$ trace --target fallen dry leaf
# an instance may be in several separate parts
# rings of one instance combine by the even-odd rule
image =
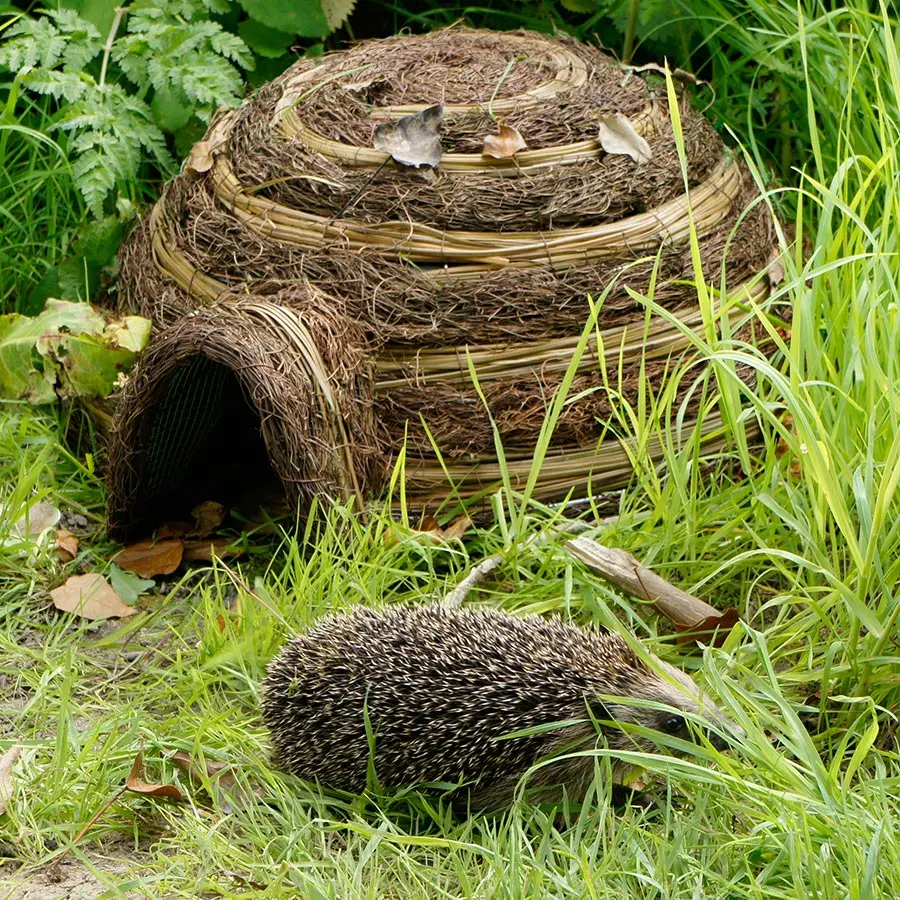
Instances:
[[[42,535],[59,523],[61,516],[60,510],[50,503],[43,500],[30,506],[25,513],[16,523],[10,531],[13,536],[33,542],[38,542]]]
[[[210,760],[205,760],[202,768],[188,753],[181,750],[165,753],[184,770],[190,777],[202,780],[204,774],[209,780],[212,794],[218,807],[227,814],[234,811],[230,801],[234,801],[240,807],[246,806],[253,801],[253,798],[263,796],[260,788],[249,790],[237,783],[234,764]]]
[[[186,162],[186,166],[187,171],[198,173],[203,173],[209,170],[215,161],[212,153],[213,145],[208,141],[198,141],[192,147]]]
[[[4,813],[8,804],[12,797],[14,791],[13,766],[21,754],[22,746],[18,742],[9,748],[0,759],[0,816]]]
[[[511,158],[518,152],[527,148],[527,144],[518,130],[505,124],[499,124],[497,135],[491,134],[485,136],[483,144],[483,155],[499,159]]]
[[[735,608],[728,608],[719,614],[708,617],[690,626],[674,623],[677,633],[676,642],[680,644],[694,643],[698,646],[702,644],[718,647],[722,646],[732,628],[741,619]]]
[[[226,509],[224,505],[215,501],[209,500],[198,505],[190,511],[194,519],[194,525],[190,532],[190,536],[205,537],[217,529],[225,519]]]
[[[602,147],[608,154],[619,155],[627,155],[640,165],[648,163],[652,158],[652,151],[646,140],[637,133],[628,118],[620,114],[601,115],[598,135],[598,139]]]
[[[174,538],[179,538],[185,536],[191,529],[190,523],[178,521],[163,523],[157,530],[155,536],[157,541]]]
[[[459,539],[473,525],[473,520],[467,516],[462,516],[443,529],[443,539],[448,540]]]
[[[57,551],[60,562],[65,563],[71,562],[77,556],[79,544],[79,540],[77,536],[70,531],[63,529],[58,532],[57,537]]]
[[[131,616],[137,612],[136,608],[126,605],[104,577],[95,573],[71,576],[63,585],[54,589],[50,593],[55,607],[62,611],[75,613],[87,619],[93,620]]]
[[[770,284],[773,287],[777,286],[784,281],[784,263],[783,256],[779,248],[776,247],[770,256],[766,270],[766,274]]]
[[[438,543],[460,538],[473,524],[472,519],[467,516],[461,516],[445,528],[440,525],[434,516],[424,515],[420,521],[415,531],[430,538],[434,543]]]
[[[388,153],[396,162],[413,167],[427,166],[436,168],[441,158],[440,129],[443,117],[443,106],[439,104],[425,109],[418,113],[406,116],[395,122],[385,122],[378,125],[375,131],[373,145],[375,149]]]
[[[203,538],[194,540],[184,540],[183,545],[182,562],[197,561],[211,562],[214,558],[223,559],[240,557],[244,552],[244,548],[240,546],[235,546],[229,538]]]
[[[148,796],[168,798],[184,802],[184,796],[176,785],[153,784],[142,781],[141,774],[143,761],[142,752],[139,751],[126,781],[126,786],[128,790]]]
[[[228,142],[228,128],[231,120],[226,116],[222,116],[210,130],[204,138],[193,145],[185,164],[185,170],[199,174],[208,171],[214,164],[216,155],[220,152],[220,148]]]
[[[709,82],[699,78],[692,73],[680,68],[671,70],[671,74],[673,81],[694,86],[711,86]],[[649,63],[639,66],[629,66],[630,71],[635,73],[652,72],[665,77],[666,73],[666,69],[658,64]]]
[[[174,539],[154,540],[149,539],[128,546],[114,556],[113,561],[121,568],[135,573],[144,579],[172,573],[181,563],[183,551],[183,544],[181,540]]]

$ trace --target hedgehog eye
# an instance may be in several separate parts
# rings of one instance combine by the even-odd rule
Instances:
[[[663,718],[662,725],[662,731],[670,735],[676,734],[685,728],[685,721],[683,717],[674,715]]]

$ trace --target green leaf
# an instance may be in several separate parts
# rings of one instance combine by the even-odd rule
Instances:
[[[243,40],[255,53],[267,58],[277,58],[283,55],[288,50],[295,38],[293,34],[272,28],[254,19],[250,18],[245,20],[238,25],[238,33]]]
[[[156,582],[151,579],[143,579],[132,573],[126,572],[114,564],[110,564],[108,573],[109,581],[112,587],[126,605],[133,606],[141,595],[155,586]]]
[[[174,132],[181,128],[188,122],[193,112],[183,96],[177,97],[167,84],[156,91],[150,105],[156,124],[165,132]]]
[[[356,0],[321,0],[322,9],[330,29],[335,30],[345,22],[355,7]]]
[[[59,298],[71,301],[84,301],[98,290],[100,282],[100,267],[88,261],[82,256],[76,256],[65,260],[58,265]]]
[[[148,343],[153,323],[148,319],[138,316],[127,316],[116,322],[111,323],[106,330],[107,337],[119,347],[136,353],[144,349]]]
[[[322,37],[332,31],[319,0],[295,0],[290,4],[286,4],[281,0],[239,0],[242,7],[252,18],[269,27],[281,31],[308,37]]]
[[[120,5],[120,0],[62,0],[60,6],[74,10],[79,14],[81,18],[90,23],[102,34],[108,33],[113,21],[116,7]]]
[[[73,245],[74,251],[92,263],[102,266],[110,264],[113,260],[120,244],[123,231],[123,224],[118,216],[111,215],[87,224],[78,229]]]
[[[124,372],[135,355],[132,351],[111,347],[100,337],[88,334],[76,335],[65,335],[38,339],[38,351],[46,358],[54,359],[58,367],[59,376],[57,392],[64,399],[78,396],[105,397],[112,391],[120,372]]]
[[[8,399],[24,399],[36,404],[51,402],[56,399],[55,394],[56,375],[53,366],[46,366],[37,347],[38,341],[49,336],[76,332],[97,333],[103,329],[103,319],[87,304],[49,300],[46,309],[36,318],[13,314],[0,317],[0,395]]]
[[[150,321],[132,317],[107,325],[103,317],[87,304],[51,299],[42,313],[34,318],[14,314],[0,317],[0,396],[10,399],[24,399],[36,404],[53,402],[58,397],[89,396],[105,396],[110,393],[120,373],[130,366],[136,352],[146,344],[150,327]]]

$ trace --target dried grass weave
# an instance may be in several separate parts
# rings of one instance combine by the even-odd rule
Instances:
[[[769,290],[763,272],[773,243],[772,223],[747,171],[685,98],[679,102],[688,166],[682,171],[664,94],[591,47],[527,33],[497,33],[457,28],[367,43],[317,60],[302,60],[236,110],[220,115],[207,134],[208,172],[184,170],[137,229],[122,254],[122,302],[165,325],[126,390],[115,427],[108,474],[111,527],[125,529],[140,520],[136,498],[160,467],[149,449],[154,422],[171,421],[163,414],[176,372],[199,356],[231,371],[257,414],[269,459],[294,503],[322,493],[350,496],[377,493],[404,447],[407,498],[424,505],[448,495],[475,497],[499,479],[492,426],[468,372],[471,358],[516,479],[526,473],[536,435],[589,313],[587,297],[605,294],[593,347],[586,352],[536,490],[538,498],[622,486],[632,471],[627,447],[607,429],[615,404],[636,396],[643,378],[657,391],[690,347],[689,337],[666,317],[648,317],[637,294],[650,295],[691,331],[705,327],[697,305],[689,237],[695,228],[707,279],[726,288],[719,305],[733,307],[736,296],[763,304]],[[386,163],[386,154],[371,148],[375,126],[437,103],[445,105],[441,166],[424,172]],[[602,115],[625,114],[652,149],[649,164],[605,153],[596,136]],[[501,120],[519,129],[529,146],[510,160],[495,160],[481,154],[481,143]],[[613,389],[598,364],[598,343],[619,376]],[[711,445],[722,438],[714,414],[703,417]],[[699,402],[686,385],[679,390],[689,418]],[[731,311],[730,328],[740,337],[752,336]],[[656,460],[661,448],[644,449]]]

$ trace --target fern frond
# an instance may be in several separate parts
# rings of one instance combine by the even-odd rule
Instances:
[[[24,86],[37,93],[50,96],[56,99],[63,99],[71,103],[82,97],[89,88],[92,81],[90,77],[79,71],[63,71],[40,68],[35,68],[21,76],[21,81]]]
[[[55,66],[61,59],[66,47],[67,40],[47,17],[36,19],[22,17],[7,32],[6,39],[0,49],[0,67],[4,67],[17,74],[21,74],[37,67],[49,69]]]

